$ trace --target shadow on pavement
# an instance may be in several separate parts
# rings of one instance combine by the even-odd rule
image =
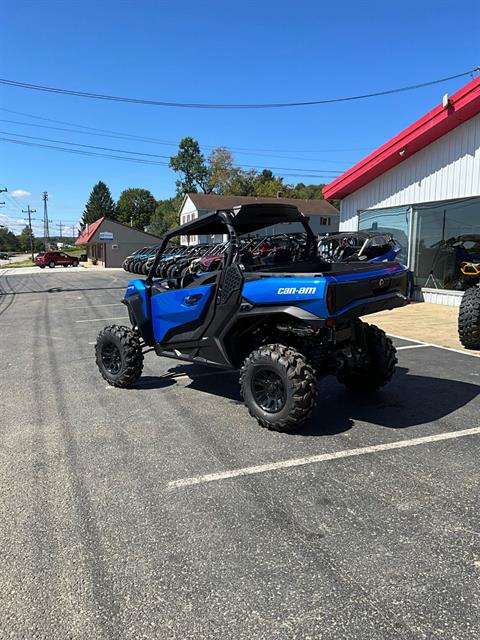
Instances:
[[[312,418],[303,429],[295,435],[302,436],[314,436],[331,435],[349,430],[356,420],[388,428],[398,429],[432,423],[453,413],[477,397],[480,392],[478,385],[458,381],[410,374],[408,368],[398,367],[395,376],[391,383],[377,393],[367,394],[356,394],[348,391],[331,376],[322,379],[319,384],[317,406]],[[170,369],[166,376],[141,378],[136,389],[159,389],[175,384],[175,378],[187,375],[190,379],[186,388],[225,398],[234,403],[241,403],[237,372],[220,371],[216,372],[192,365],[181,365]]]
[[[26,294],[51,293],[57,293],[88,291],[114,290],[118,289],[125,290],[125,285],[123,286],[117,286],[95,287],[82,287],[71,288],[61,287],[52,287],[45,289],[15,291],[6,292],[0,290],[0,297],[14,296]]]

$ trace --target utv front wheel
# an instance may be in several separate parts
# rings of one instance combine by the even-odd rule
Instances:
[[[460,306],[458,321],[458,328],[459,338],[462,345],[468,349],[480,349],[480,287],[475,286],[468,289],[464,292]]]
[[[303,355],[295,350],[280,344],[269,344],[253,352],[247,357],[241,370],[240,381],[242,397],[250,413],[263,427],[282,432],[292,432],[298,429],[310,416],[315,405],[316,395],[316,382],[313,370]]]
[[[97,366],[103,378],[112,386],[125,388],[133,385],[141,375],[143,367],[143,353],[138,335],[132,329],[122,326],[113,325],[105,328],[98,335],[95,349]]]
[[[373,325],[362,322],[367,350],[362,364],[358,364],[342,370],[336,375],[339,382],[344,384],[349,390],[363,392],[370,392],[375,391],[384,386],[390,381],[395,371],[395,367],[397,362],[396,354],[396,350],[390,338],[386,335],[384,331]]]

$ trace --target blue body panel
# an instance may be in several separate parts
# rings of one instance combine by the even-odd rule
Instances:
[[[124,300],[127,301],[131,297],[138,294],[142,301],[142,308],[146,318],[148,315],[146,300],[146,296],[145,281],[141,279],[136,279],[129,282],[125,293]]]
[[[378,269],[355,273],[351,272],[343,274],[326,274],[320,277],[296,277],[281,277],[267,278],[246,282],[242,292],[243,297],[255,305],[288,305],[297,306],[323,319],[337,317],[356,306],[363,305],[368,299],[362,298],[354,301],[332,314],[328,311],[326,303],[326,291],[329,283],[353,283],[401,273],[407,271],[407,268],[397,263],[389,265],[383,263]],[[389,293],[384,296],[375,296],[372,300],[378,300],[391,298],[395,294]]]
[[[381,295],[357,299],[332,313],[327,310],[326,295],[329,284],[352,283],[396,275],[406,272],[407,268],[397,263],[383,263],[376,269],[356,273],[351,271],[344,274],[325,274],[321,276],[303,277],[266,277],[244,282],[242,297],[255,305],[272,307],[273,313],[276,306],[295,306],[307,311],[321,319],[335,318],[358,306],[363,305],[369,301],[376,302],[389,299],[397,295],[394,291]],[[214,296],[215,284],[204,285],[182,289],[166,290],[151,297],[152,314],[150,319],[146,296],[145,280],[137,279],[129,282],[125,295],[125,300],[138,295],[142,301],[144,316],[152,322],[153,332],[156,342],[163,342],[169,330],[180,327],[184,332],[200,326]]]
[[[151,301],[152,307],[152,311],[153,333],[157,342],[162,342],[167,332],[171,329],[201,320],[202,316],[206,311],[213,296],[215,285],[211,284],[197,287],[192,287],[185,289],[167,291],[153,296]]]

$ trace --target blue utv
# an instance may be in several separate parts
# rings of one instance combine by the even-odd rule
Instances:
[[[350,390],[369,393],[390,382],[396,366],[396,351],[391,341],[382,330],[359,319],[365,315],[407,304],[407,268],[397,263],[327,262],[319,258],[316,239],[304,217],[295,206],[275,204],[248,204],[210,214],[190,222],[168,233],[159,248],[146,278],[133,280],[128,284],[124,300],[129,312],[131,327],[113,325],[101,330],[96,343],[96,361],[102,376],[110,384],[117,387],[132,387],[142,374],[144,352],[153,350],[160,356],[219,368],[240,370],[241,395],[251,415],[264,427],[285,432],[293,432],[308,419],[315,405],[317,377],[331,373]],[[154,275],[169,241],[175,236],[218,235],[228,236],[223,264],[219,270],[201,274],[186,286],[183,278],[155,279]],[[300,227],[306,238],[302,254],[293,261],[284,261],[284,252],[267,264],[252,264],[241,248],[241,236],[280,226],[291,229]]]

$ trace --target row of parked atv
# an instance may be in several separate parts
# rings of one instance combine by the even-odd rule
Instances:
[[[155,277],[164,278],[181,278],[189,275],[194,277],[199,274],[218,270],[222,268],[225,254],[229,246],[228,242],[208,244],[201,244],[190,246],[172,245],[167,248],[156,270]],[[241,261],[245,268],[256,265],[295,261],[306,244],[306,234],[298,234],[280,234],[264,237],[249,237],[241,239],[238,249]],[[127,257],[122,265],[125,270],[140,275],[146,275],[149,271],[159,246],[144,248]]]
[[[318,242],[318,257],[325,262],[352,262],[363,261],[370,262],[394,260],[401,249],[390,234],[357,232],[348,234],[335,234],[321,237]],[[221,269],[229,242],[216,243],[187,246],[173,244],[168,247],[156,269],[155,276],[161,278],[181,278],[188,277],[195,278],[197,275]],[[247,270],[264,265],[279,264],[295,262],[303,252],[307,241],[305,233],[284,234],[259,237],[248,237],[241,239],[238,249],[243,267]],[[146,275],[149,271],[159,246],[142,248],[126,258],[122,266],[126,271],[140,275]]]

